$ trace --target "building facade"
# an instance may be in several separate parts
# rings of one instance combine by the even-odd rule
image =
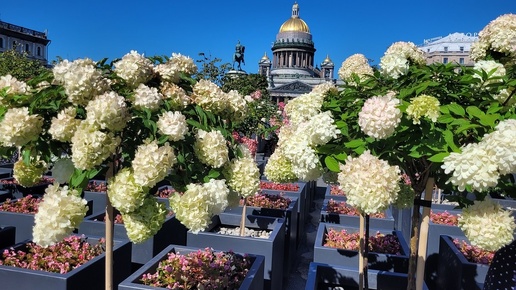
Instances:
[[[0,21],[0,53],[9,50],[15,50],[21,53],[26,53],[27,57],[41,61],[44,65],[48,65],[48,46],[50,43],[46,32],[41,32],[30,29],[5,22]]]
[[[309,27],[299,16],[299,5],[295,2],[292,7],[292,16],[281,25],[278,33],[272,47],[272,61],[268,56],[266,52],[259,62],[259,74],[267,77],[269,85],[268,90],[272,98],[278,102],[294,98],[302,94],[310,92],[312,88],[321,83],[329,81],[333,81],[334,69],[335,66],[328,55],[320,65],[314,65],[315,61],[315,52],[316,50]]]
[[[472,43],[476,42],[478,39],[477,33],[452,33],[445,37],[437,37],[424,40],[424,43],[418,47],[425,52],[427,64],[438,63],[454,63],[466,66],[473,66],[474,62],[469,55]]]

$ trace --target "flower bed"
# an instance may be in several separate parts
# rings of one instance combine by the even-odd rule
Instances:
[[[266,189],[284,191],[294,191],[294,192],[298,191],[300,187],[298,184],[292,183],[278,183],[266,181],[260,181],[260,188],[262,189]]]
[[[200,249],[192,247],[182,247],[174,245],[170,245],[120,284],[118,290],[155,289],[163,289],[173,287],[174,283],[184,285],[189,289],[197,289],[200,282],[203,284],[203,289],[228,289],[263,290],[264,257],[256,255],[246,255],[236,254],[232,252],[216,252],[210,248]],[[183,267],[188,267],[188,271],[183,271]]]
[[[430,217],[430,221],[435,224],[440,224],[452,226],[457,226],[458,224],[458,215],[456,214],[452,214],[446,210],[444,211],[431,211]]]
[[[356,208],[352,207],[342,200],[326,199],[323,203],[320,220],[322,222],[353,226],[358,226],[359,224],[360,213]],[[390,209],[388,209],[383,212],[370,215],[370,228],[377,228],[393,230],[395,222],[393,215]]]
[[[328,185],[325,192],[325,199],[332,199],[341,201],[345,201],[346,199],[346,195],[344,191],[340,189],[338,185]]]
[[[41,196],[44,194],[45,190],[50,184],[54,183],[55,179],[51,177],[47,176],[43,176],[38,183],[32,186],[28,187],[21,186],[14,177],[2,179],[1,178],[0,182],[4,188],[9,190],[13,193],[18,192],[24,196],[31,195],[36,195]]]

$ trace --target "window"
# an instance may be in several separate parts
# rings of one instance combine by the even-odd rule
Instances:
[[[0,48],[4,48],[4,42],[3,38],[0,38]]]
[[[448,47],[446,45],[444,48],[444,52],[448,52]]]
[[[427,50],[428,54],[430,51],[429,47]]]
[[[16,50],[17,46],[17,42],[15,41],[13,41],[12,44],[12,49],[15,50]]]
[[[464,51],[464,47],[463,46],[459,46],[461,47],[459,48],[461,53],[465,52]]]
[[[30,48],[29,44],[25,44],[25,51],[28,53],[30,53]]]
[[[41,47],[37,47],[37,56],[41,56]]]
[[[459,58],[459,64],[464,64],[464,58]]]
[[[448,58],[446,57],[443,58],[443,63],[446,64],[448,63]]]

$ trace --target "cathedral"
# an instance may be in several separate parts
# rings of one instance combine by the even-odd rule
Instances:
[[[300,95],[311,91],[313,87],[321,83],[329,81],[336,82],[333,78],[335,65],[327,55],[321,64],[314,67],[314,58],[316,50],[309,27],[306,22],[301,19],[299,15],[299,5],[294,3],[292,9],[292,16],[280,26],[278,33],[272,47],[272,61],[266,54],[259,60],[259,74],[267,77],[269,86],[268,90],[273,100],[277,102],[287,101]]]

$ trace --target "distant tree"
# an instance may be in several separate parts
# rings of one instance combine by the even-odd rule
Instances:
[[[266,77],[258,74],[250,74],[245,76],[239,77],[231,77],[225,76],[223,79],[222,91],[228,92],[231,90],[236,90],[240,93],[244,95],[248,95],[258,90],[262,91],[262,97],[270,97],[267,90],[268,84]]]
[[[196,60],[197,63],[201,63],[199,69],[197,73],[194,77],[197,81],[202,80],[209,80],[218,85],[222,86],[224,77],[231,67],[231,63],[227,63],[217,64],[222,62],[222,59],[218,58],[213,58],[213,60],[211,56],[206,56],[204,52],[199,53],[200,59]]]
[[[43,63],[37,60],[29,58],[26,53],[21,53],[14,50],[8,50],[0,54],[0,76],[9,74],[18,79],[25,81],[34,77],[48,70],[43,64]]]

